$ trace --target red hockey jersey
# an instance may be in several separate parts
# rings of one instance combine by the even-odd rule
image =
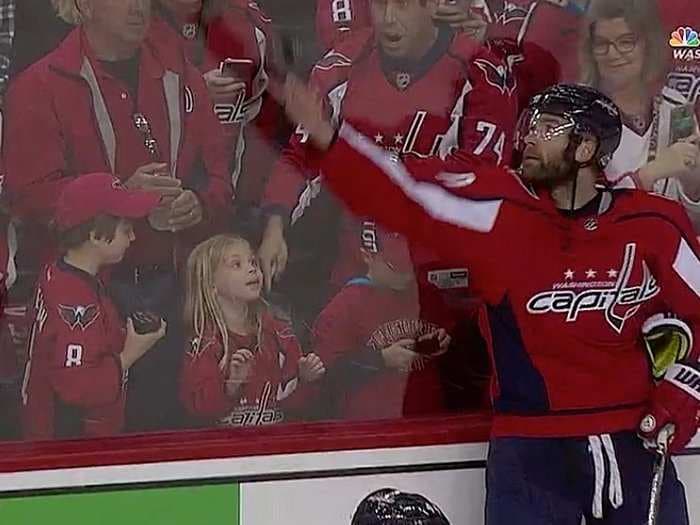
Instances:
[[[227,58],[250,61],[250,68],[244,68],[248,73],[244,80],[246,87],[237,100],[229,102],[219,102],[215,104],[215,112],[226,130],[234,156],[232,167],[232,184],[239,202],[259,204],[268,176],[279,153],[276,146],[284,116],[278,104],[266,94],[268,90],[278,90],[283,68],[275,52],[276,46],[271,21],[256,3],[245,0],[228,0],[220,14],[208,22],[206,30],[205,57],[201,70],[206,71],[216,68]]]
[[[123,427],[126,376],[122,371],[119,355],[123,349],[125,337],[125,323],[119,316],[113,303],[99,280],[91,275],[60,260],[44,269],[39,279],[34,306],[34,322],[30,336],[29,359],[26,368],[22,393],[24,408],[24,438],[30,440],[108,436],[119,433]]]
[[[640,327],[652,314],[671,313],[683,319],[694,331],[700,321],[700,249],[687,216],[676,203],[638,191],[601,191],[599,199],[572,218],[559,213],[548,195],[531,193],[515,174],[489,167],[466,174],[456,166],[437,160],[407,159],[405,165],[394,161],[373,143],[346,124],[341,130],[339,140],[321,163],[328,183],[355,212],[373,217],[387,228],[427,243],[449,257],[459,257],[472,269],[474,286],[489,306],[483,324],[488,323],[495,373],[494,393],[496,414],[493,431],[495,436],[578,436],[636,429],[654,385]],[[698,360],[700,347],[696,342],[689,359]],[[445,186],[461,193],[460,197],[445,190]]]
[[[560,67],[562,82],[575,82],[579,79],[578,58],[579,25],[590,0],[478,0],[473,7],[481,11],[489,25],[487,38],[507,38],[515,40],[521,46],[532,45],[554,58]],[[539,69],[542,65],[535,60],[529,60],[526,66],[532,69]]]
[[[196,419],[225,426],[248,426],[267,425],[290,421],[297,417],[309,393],[309,387],[301,384],[297,376],[298,362],[302,355],[298,341],[289,326],[265,313],[263,320],[261,342],[256,350],[256,336],[242,336],[229,333],[229,351],[231,355],[237,350],[246,348],[255,354],[255,361],[251,375],[235,397],[229,397],[225,392],[228,364],[222,368],[220,364],[224,354],[224,348],[217,331],[209,326],[204,336],[191,338],[185,357],[181,381],[181,399],[187,412]]]
[[[328,380],[325,385],[326,395],[334,398],[336,412],[332,415],[345,419],[359,420],[435,414],[444,409],[444,404],[437,359],[426,359],[421,369],[406,373],[384,367],[379,352],[402,339],[413,339],[439,330],[438,326],[420,319],[417,294],[413,291],[399,292],[376,286],[368,279],[362,278],[351,281],[335,296],[318,317],[313,329],[312,348],[323,361],[328,371]],[[363,371],[367,377],[354,381],[349,377],[335,382],[334,367],[344,360],[352,360],[356,355],[359,360],[355,366],[372,369]],[[371,366],[363,366],[364,353],[370,351],[377,355]],[[353,366],[346,366],[345,370],[351,374]]]
[[[446,30],[442,32],[434,47],[423,61],[406,70],[383,56],[370,33],[358,34],[330,53],[315,66],[311,80],[326,97],[329,109],[336,120],[344,117],[383,148],[402,157],[450,157],[474,168],[482,164],[506,164],[510,161],[511,141],[515,124],[515,88],[500,61],[473,40]],[[313,163],[303,129],[299,129],[281,159],[268,185],[267,204],[292,210],[291,223],[300,218],[319,192],[322,178]],[[440,260],[432,251],[414,243],[411,249],[425,311],[435,310],[435,287],[431,282],[442,281],[446,287],[465,287],[466,283],[460,280],[448,282],[440,277],[448,270],[464,270],[448,260]],[[345,213],[340,236],[340,250],[332,280],[336,290],[351,278],[364,273],[358,255],[354,217]],[[306,183],[303,177],[317,177]]]

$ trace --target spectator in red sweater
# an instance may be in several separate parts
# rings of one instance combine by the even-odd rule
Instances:
[[[263,280],[256,254],[245,239],[229,235],[218,235],[200,244],[191,254],[187,266],[185,320],[189,340],[183,368],[180,393],[182,401],[189,415],[199,423],[241,427],[273,424],[301,418],[310,394],[309,385],[322,377],[326,371],[322,362],[315,354],[303,355],[297,339],[288,325],[274,318],[261,299]]]

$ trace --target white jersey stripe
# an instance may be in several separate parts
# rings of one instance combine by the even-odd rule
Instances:
[[[18,246],[15,222],[11,219],[8,223],[6,235],[7,235],[8,257],[7,265],[5,273],[5,287],[8,291],[17,280],[17,273],[16,262],[15,260]]]
[[[700,262],[692,249],[684,239],[681,239],[677,254],[674,262],[673,267],[676,272],[690,288],[694,291],[697,296],[700,296]]]
[[[443,222],[478,232],[490,232],[493,228],[499,213],[503,200],[493,200],[477,201],[453,195],[437,184],[419,182],[412,178],[405,168],[403,164],[355,130],[349,124],[344,123],[340,131],[340,136],[344,139],[356,150],[368,158],[390,178],[403,192],[410,199],[419,205],[432,217]]]

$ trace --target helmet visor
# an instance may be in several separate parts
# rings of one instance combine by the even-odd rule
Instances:
[[[538,109],[530,108],[523,112],[516,127],[515,144],[517,150],[521,152],[524,150],[526,140],[549,141],[574,129],[575,123],[571,117],[542,112]]]

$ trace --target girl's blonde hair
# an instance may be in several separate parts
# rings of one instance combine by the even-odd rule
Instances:
[[[82,20],[80,12],[77,6],[76,0],[51,0],[52,5],[57,15],[65,21],[73,25],[79,25]]]
[[[228,362],[230,351],[228,343],[228,331],[222,309],[217,299],[215,290],[214,275],[219,265],[223,263],[226,251],[242,244],[250,244],[247,240],[239,236],[228,234],[221,234],[213,237],[199,244],[191,253],[188,259],[186,271],[186,293],[184,309],[184,321],[189,337],[202,338],[207,327],[213,325],[221,338],[224,350],[224,354],[219,364],[220,368],[224,369]],[[262,317],[265,307],[265,303],[261,299],[248,307],[248,319],[251,325],[256,327],[257,340],[256,351],[261,348],[262,332]]]
[[[629,27],[645,45],[643,77],[651,87],[665,78],[669,65],[669,56],[667,48],[668,37],[664,33],[656,0],[592,0],[588,8],[585,21],[582,26],[580,45],[580,82],[600,89],[600,76],[593,52],[593,36],[596,23],[601,20],[608,20],[618,18],[623,18]]]

